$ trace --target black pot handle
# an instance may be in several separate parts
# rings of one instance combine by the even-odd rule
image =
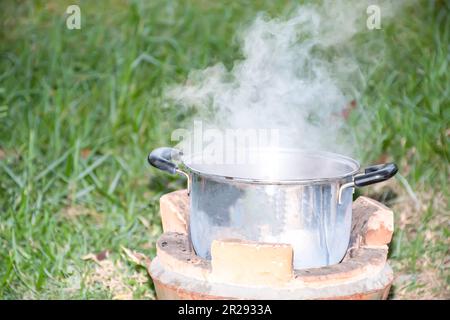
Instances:
[[[365,175],[366,174],[373,172],[374,172],[383,168],[386,164],[376,164],[378,165],[373,165],[365,168],[364,171]]]
[[[150,165],[163,171],[173,174],[177,173],[178,167],[172,160],[179,160],[180,156],[183,155],[181,151],[173,148],[165,147],[161,147],[152,151],[148,156],[148,161]]]
[[[394,176],[398,170],[396,164],[392,163],[387,163],[385,164],[381,164],[368,167],[363,171],[366,173],[359,175],[355,176],[354,181],[354,185],[357,187],[361,187],[366,186],[387,180]]]

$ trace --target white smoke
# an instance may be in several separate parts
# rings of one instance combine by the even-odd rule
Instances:
[[[202,70],[190,72],[186,84],[170,88],[166,93],[180,105],[197,108],[196,117],[212,127],[222,128],[257,129],[280,129],[280,146],[331,151],[353,155],[351,134],[343,134],[346,122],[342,114],[352,100],[357,99],[364,79],[360,66],[353,56],[351,46],[347,44],[360,31],[367,32],[366,21],[367,17],[366,8],[375,1],[325,1],[320,4],[301,5],[288,19],[271,19],[263,14],[259,14],[252,24],[241,33],[239,38],[243,59],[235,62],[230,71],[221,63]],[[383,22],[395,13],[393,2],[377,1],[381,9]]]

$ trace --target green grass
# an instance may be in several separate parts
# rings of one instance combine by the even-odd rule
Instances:
[[[162,193],[183,187],[183,182],[149,169],[146,163],[146,153],[154,147],[169,144],[170,132],[189,115],[162,100],[161,95],[164,86],[184,80],[191,69],[206,67],[222,60],[228,67],[240,55],[234,36],[235,30],[252,20],[257,12],[262,10],[274,15],[285,14],[293,8],[274,1],[220,3],[208,1],[175,2],[160,0],[156,1],[81,1],[82,30],[66,30],[64,11],[71,1],[26,1],[1,3],[0,56],[0,298],[73,298],[113,298],[114,292],[103,285],[88,281],[97,264],[82,259],[86,254],[109,250],[111,260],[121,262],[126,284],[133,289],[135,299],[154,295],[151,283],[133,281],[135,275],[145,275],[145,270],[126,259],[122,246],[153,256],[155,242],[161,231],[158,209],[158,198]],[[423,1],[403,14],[390,26],[377,33],[386,43],[386,58],[372,71],[359,105],[370,110],[370,116],[352,118],[353,123],[367,121],[371,128],[356,134],[367,164],[386,154],[399,163],[402,177],[424,203],[410,223],[398,224],[391,254],[397,272],[418,275],[433,270],[442,285],[434,296],[448,295],[449,281],[448,265],[449,229],[448,203],[450,98],[449,48],[450,38],[450,10],[445,1]],[[421,292],[420,282],[409,281],[407,290]],[[429,195],[439,195],[444,203],[432,204]],[[402,193],[406,185],[398,183],[396,193]],[[402,200],[392,205],[401,208]],[[366,32],[359,41],[371,36]]]

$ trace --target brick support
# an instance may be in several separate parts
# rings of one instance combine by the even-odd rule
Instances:
[[[226,298],[249,299],[386,299],[393,277],[392,270],[386,262],[388,249],[393,234],[393,215],[391,210],[375,200],[365,197],[359,197],[353,204],[352,232],[349,250],[341,263],[321,268],[292,270],[292,246],[284,244],[257,243],[232,239],[214,241],[211,248],[212,260],[208,261],[197,256],[193,250],[187,232],[187,225],[189,205],[189,198],[184,190],[164,195],[160,201],[164,232],[157,244],[157,256],[152,262],[148,269],[154,281],[159,299],[219,299]]]

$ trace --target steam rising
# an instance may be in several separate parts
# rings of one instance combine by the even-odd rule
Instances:
[[[202,70],[191,72],[186,83],[168,90],[168,96],[181,105],[188,107],[195,107],[198,111],[197,117],[212,127],[220,128],[259,129],[279,129],[281,146],[353,154],[352,139],[342,114],[352,100],[357,99],[364,77],[348,43],[357,32],[362,31],[368,32],[366,25],[368,1],[325,1],[320,5],[301,5],[288,19],[269,19],[265,14],[259,14],[252,24],[239,37],[243,59],[235,62],[230,71],[221,63]],[[383,20],[394,13],[391,2],[378,2],[383,14]]]
[[[194,107],[198,110],[197,118],[206,126],[222,129],[278,129],[280,147],[338,152],[353,155],[355,151],[350,128],[346,127],[344,112],[352,100],[357,100],[364,83],[364,71],[353,56],[352,39],[359,31],[371,32],[366,27],[368,1],[325,1],[320,5],[301,5],[288,19],[270,19],[261,13],[239,37],[243,59],[236,61],[229,71],[222,63],[190,74],[185,84],[171,88],[167,94],[181,106]],[[190,224],[191,238],[197,254],[208,259],[212,239],[235,238],[264,242],[290,243],[294,250],[294,268],[318,267],[339,262],[347,250],[351,221],[351,191],[347,190],[343,206],[336,206],[337,189],[335,185],[311,186],[300,189],[295,186],[224,187],[206,179],[197,181],[191,196],[191,217]],[[357,165],[341,167],[342,172],[336,171],[336,161],[321,162],[316,158],[289,158],[283,162],[281,152],[269,152],[260,165],[234,167],[228,172],[226,166],[213,166],[210,173],[231,177],[276,180],[326,178],[346,174],[355,170]],[[390,2],[379,3],[385,24],[387,16],[395,12]],[[370,56],[371,63],[379,56]],[[201,172],[209,172],[203,166]]]

